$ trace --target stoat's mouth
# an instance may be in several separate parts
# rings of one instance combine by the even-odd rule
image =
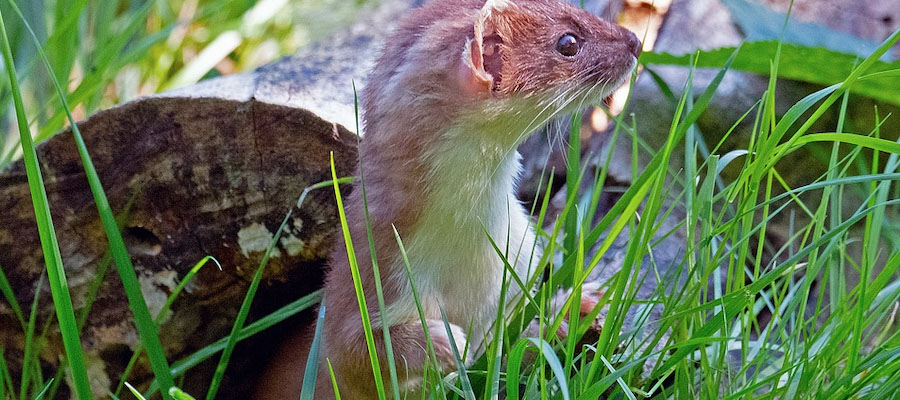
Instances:
[[[615,76],[615,78],[606,80],[606,82],[601,82],[592,86],[593,90],[590,88],[586,89],[585,96],[593,98],[585,102],[584,106],[599,101],[609,96],[629,80],[635,70],[636,62],[631,66]]]
[[[611,85],[609,93],[605,94],[604,97],[607,96],[616,90],[630,80],[632,76],[636,73],[637,62],[636,58],[631,67],[627,69],[625,73],[621,74],[619,79],[612,85]]]
[[[631,61],[628,65],[616,74],[617,78],[615,79],[610,79],[610,83],[607,84],[599,97],[604,98],[610,95],[624,84],[630,80],[633,74],[637,72],[638,61],[636,57],[632,56]]]
[[[604,65],[599,65],[588,75],[589,79],[587,79],[578,85],[587,91],[594,92],[599,97],[604,97],[609,95],[627,81],[634,72],[638,64],[636,57],[632,56],[631,59],[617,66],[612,67]]]

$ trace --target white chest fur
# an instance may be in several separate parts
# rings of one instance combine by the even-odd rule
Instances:
[[[450,322],[466,329],[471,328],[469,338],[470,346],[478,346],[496,316],[505,267],[504,260],[491,244],[492,239],[508,262],[523,280],[527,280],[533,261],[540,257],[540,249],[536,249],[534,232],[528,215],[515,196],[515,181],[520,169],[519,154],[496,147],[454,140],[453,145],[438,149],[429,156],[432,174],[428,193],[422,200],[422,212],[414,229],[403,239],[410,261],[413,284],[428,318],[440,318],[440,308],[444,309]],[[410,292],[400,296],[398,302],[389,305],[384,318],[392,324],[419,320],[404,266],[399,265],[391,270],[404,274],[394,282],[406,282],[402,289]],[[509,298],[514,298],[520,289],[514,283],[509,288]]]

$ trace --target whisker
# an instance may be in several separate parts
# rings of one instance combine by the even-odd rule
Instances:
[[[563,112],[569,109],[572,104],[577,104],[576,110],[584,107],[585,103],[595,100],[601,95],[605,95],[610,83],[609,79],[597,79],[603,71],[589,71],[578,73],[570,79],[574,83],[569,88],[561,90],[549,97],[538,101],[539,110],[520,132],[516,136],[514,141],[515,145],[505,150],[501,158],[506,158],[517,151],[517,145],[521,143],[527,135],[557,117]],[[565,121],[561,119],[557,119],[553,122],[556,126],[555,137],[548,138],[552,154],[553,142],[558,143],[562,152],[567,153],[565,137],[561,134]],[[500,167],[499,163],[494,167],[489,176],[492,180],[496,175]],[[479,190],[478,197],[483,196],[487,188],[483,185]],[[568,157],[563,157],[566,169],[570,168]],[[590,86],[585,86],[590,82]]]

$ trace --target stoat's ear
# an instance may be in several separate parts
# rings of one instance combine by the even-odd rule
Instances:
[[[497,90],[502,79],[503,58],[501,52],[503,40],[498,31],[498,27],[502,22],[502,13],[513,4],[506,0],[487,0],[477,16],[473,28],[473,37],[467,40],[462,53],[460,72],[461,86],[465,91],[475,95],[490,96]]]

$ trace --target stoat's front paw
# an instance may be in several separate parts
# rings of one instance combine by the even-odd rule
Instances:
[[[452,334],[452,340],[448,335],[444,321],[439,319],[428,319],[426,321],[428,330],[441,372],[446,373],[457,370],[456,358],[453,349],[450,347],[455,345],[456,351],[465,366],[470,365],[472,357],[468,354],[466,347],[467,339],[465,331],[460,327],[452,323],[448,323]]]
[[[587,317],[597,307],[604,293],[600,290],[600,286],[599,282],[586,282],[581,287],[581,291],[579,311],[580,317]],[[554,316],[562,312],[566,301],[571,297],[573,290],[569,289],[557,294],[551,302],[551,309]],[[563,338],[568,337],[568,315],[566,319],[561,325],[557,333],[558,337]],[[600,329],[598,324],[597,329]]]
[[[596,307],[604,294],[600,289],[600,282],[589,282],[583,284],[581,287],[581,292],[580,315],[583,317],[589,315]]]

